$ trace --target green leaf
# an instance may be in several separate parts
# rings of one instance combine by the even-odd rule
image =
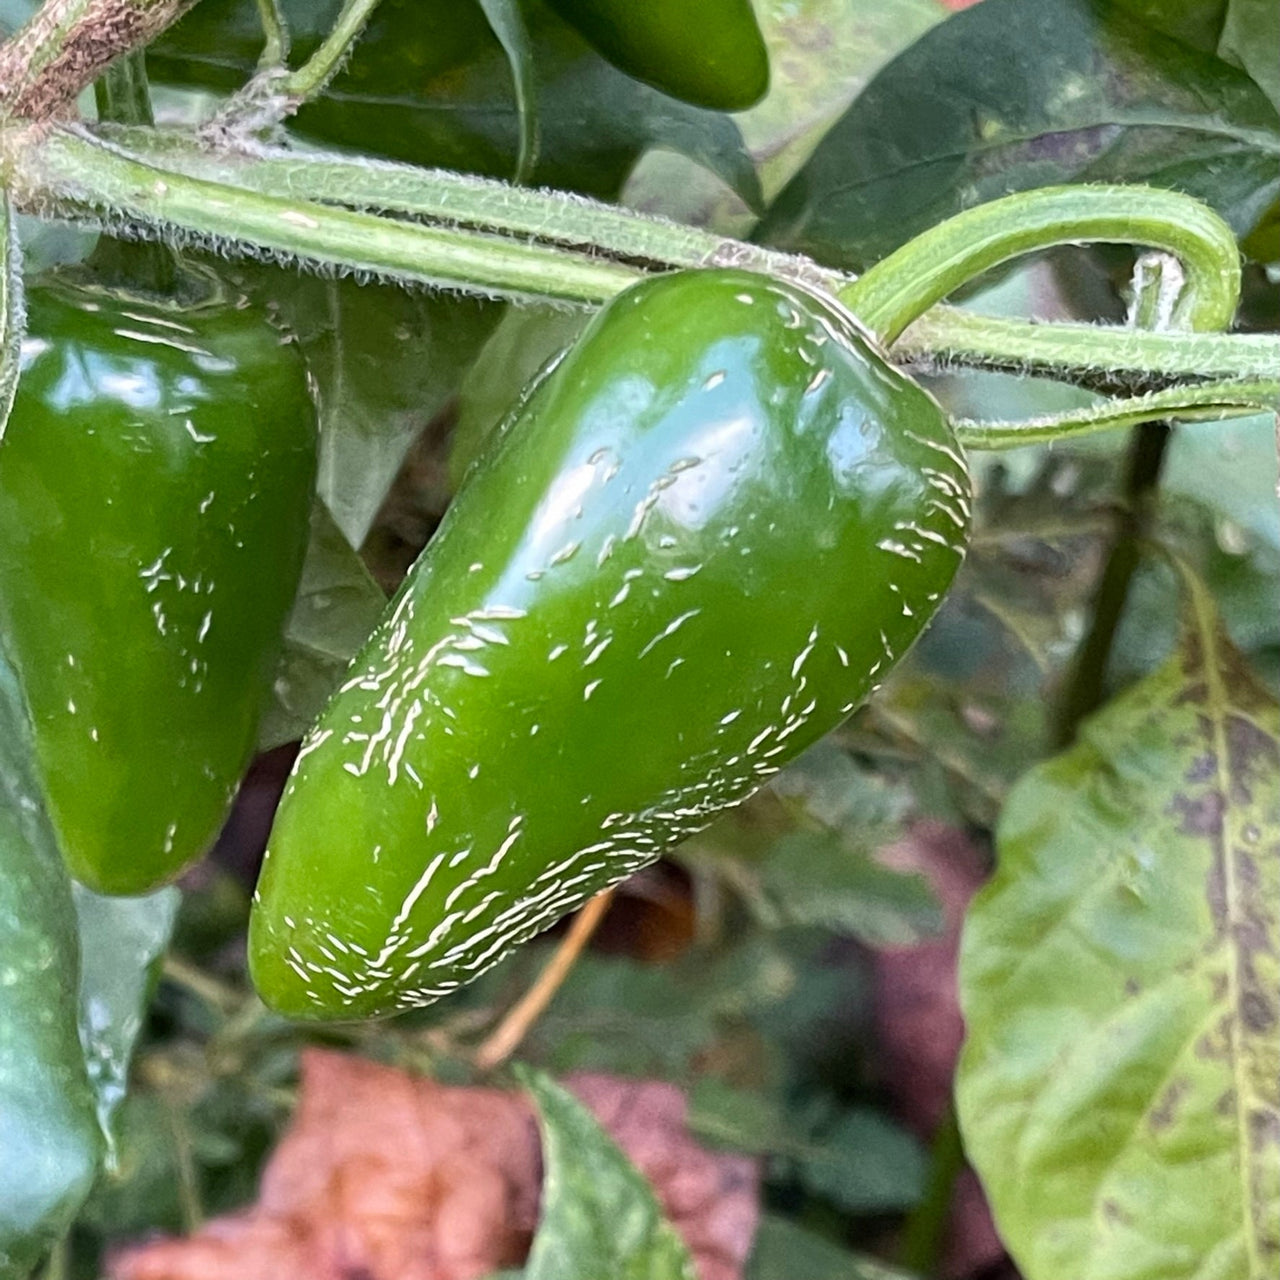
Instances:
[[[969,1033],[958,1080],[958,1109],[968,1152],[983,1179],[1003,1237],[1029,1280],[1266,1280],[1280,1265],[1280,1081],[1275,1044],[1280,1021],[1280,707],[1259,685],[1224,636],[1204,588],[1190,579],[1182,647],[1167,664],[1086,722],[1077,746],[1027,773],[1010,795],[998,829],[999,870],[972,905],[961,952],[962,1001]]]
[[[768,1154],[800,1149],[803,1145],[780,1104],[764,1094],[731,1086],[714,1076],[698,1075],[688,1093],[688,1125],[691,1132],[704,1142],[750,1154]]]
[[[530,180],[537,164],[539,145],[536,73],[528,28],[517,0],[478,0],[493,32],[500,42],[507,56],[513,81],[520,126],[518,155],[513,181],[523,184]]]
[[[455,393],[463,374],[501,314],[501,308],[482,300],[411,292],[392,286],[302,276],[275,268],[247,268],[236,271],[233,277],[255,297],[272,308],[297,337],[315,381],[320,418],[321,444],[317,491],[350,544],[359,548],[413,441]]]
[[[748,1263],[745,1280],[912,1280],[907,1274],[850,1252],[824,1237],[803,1228],[789,1219],[765,1213],[758,1228],[752,1253]]]
[[[827,263],[863,267],[960,209],[1015,191],[1058,183],[1110,181],[1143,182],[1180,190],[1209,202],[1243,235],[1257,222],[1280,189],[1280,116],[1245,73],[1087,0],[984,0],[929,31],[879,75],[830,132],[774,205],[756,234],[763,240],[810,254]]]
[[[584,1106],[544,1074],[525,1068],[518,1073],[536,1103],[543,1140],[544,1176],[541,1219],[525,1269],[526,1280],[647,1280],[696,1280],[692,1261],[682,1240],[663,1216],[652,1189]]]
[[[350,661],[371,632],[386,604],[386,598],[320,501],[312,508],[310,538],[295,604],[286,627],[284,648],[272,696],[259,731],[259,748],[265,750],[300,737],[310,725],[339,682]]]
[[[1280,23],[1273,0],[1229,0],[1218,49],[1221,55],[1247,71],[1275,105],[1280,109]]]
[[[463,379],[459,389],[457,414],[449,457],[449,479],[456,490],[471,463],[483,453],[490,434],[517,403],[525,386],[549,359],[569,346],[590,319],[590,312],[546,306],[515,306],[508,308]]]
[[[880,1112],[863,1106],[844,1110],[812,1137],[809,1148],[796,1158],[796,1174],[807,1189],[830,1200],[848,1213],[865,1214],[898,1211],[915,1205],[923,1191],[926,1161],[920,1145],[911,1135]]]
[[[71,889],[31,766],[31,746],[25,709],[15,677],[4,659],[0,657],[0,1280],[22,1280],[51,1244],[64,1233],[91,1186],[98,1167],[102,1139],[77,1029],[78,940]]]
[[[96,1094],[98,1119],[106,1139],[109,1163],[115,1161],[115,1114],[126,1093],[130,1060],[158,974],[159,963],[167,947],[182,897],[177,889],[169,886],[140,897],[106,897],[73,883],[73,897],[79,927],[81,951],[80,1004],[79,1029],[90,1081]]]
[[[757,869],[757,878],[747,884],[747,901],[759,919],[767,925],[814,925],[848,934],[872,946],[911,946],[941,928],[941,915],[936,900],[922,876],[891,870],[875,860],[865,849],[853,847],[835,832],[796,831],[780,838]]]

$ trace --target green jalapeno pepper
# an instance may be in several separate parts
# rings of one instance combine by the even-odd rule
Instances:
[[[550,6],[605,58],[628,74],[664,92],[695,105],[731,111],[746,109],[762,99],[769,86],[769,56],[749,0],[704,0],[691,4],[683,0],[549,0]]]
[[[929,395],[885,361],[846,311],[798,286],[735,270],[677,273],[638,284],[610,302],[517,407],[485,457],[472,467],[445,520],[303,746],[277,816],[249,926],[251,972],[266,1002],[290,1015],[338,1018],[385,1013],[430,1002],[475,977],[513,947],[738,803],[861,702],[926,625],[961,562],[970,523],[967,467],[942,411]]]
[[[173,877],[211,843],[254,746],[258,718],[270,686],[301,569],[316,463],[316,419],[302,358],[261,316],[220,302],[185,310],[86,287],[44,282],[29,289],[18,389],[0,451],[0,625],[32,714],[39,767],[53,825],[72,872],[98,892],[137,894]]]

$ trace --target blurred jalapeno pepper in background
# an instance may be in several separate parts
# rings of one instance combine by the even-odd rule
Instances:
[[[769,57],[750,0],[644,0],[548,0],[550,6],[605,58],[631,76],[690,104],[726,111],[744,110],[762,99],[769,86]]]
[[[30,286],[18,389],[0,451],[0,626],[31,711],[38,762],[53,828],[73,874],[99,892],[138,894],[174,877],[212,842],[255,744],[257,722],[271,685],[302,563],[316,467],[316,416],[301,355],[258,314],[217,297],[188,309],[55,279]]]
[[[937,402],[884,359],[846,311],[796,285],[730,269],[659,276],[617,296],[520,402],[485,456],[472,467],[446,518],[303,746],[277,816],[250,922],[250,964],[267,1003],[290,1015],[349,1019],[428,1003],[477,976],[518,944],[738,803],[859,705],[927,624],[962,561],[970,524],[968,469]]]

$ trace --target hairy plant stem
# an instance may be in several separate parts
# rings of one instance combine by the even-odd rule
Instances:
[[[121,229],[134,236],[188,243],[331,271],[353,271],[491,296],[549,299],[596,306],[653,268],[736,264],[804,279],[819,286],[839,278],[811,263],[562,193],[518,190],[480,179],[326,156],[307,153],[265,152],[274,193],[253,189],[254,154],[204,148],[177,131],[107,130],[104,137],[84,127],[62,126],[48,131],[10,130],[0,136],[0,171],[25,209],[42,216]],[[1079,381],[1085,373],[1139,386],[1203,377],[1266,378],[1280,365],[1280,340],[1270,335],[1152,334],[1086,325],[1039,325],[973,316],[941,306],[917,323],[901,349],[907,356],[987,367],[1007,367]],[[419,205],[459,211],[446,227],[372,213],[398,192],[401,212],[428,218]]]
[[[323,89],[343,65],[375,9],[379,0],[345,0],[332,29],[303,66],[291,71],[287,65],[290,37],[278,0],[257,0],[264,36],[264,46],[256,75],[227,101],[201,131],[204,137],[229,142],[273,129]]]
[[[340,67],[364,29],[378,4],[378,0],[345,0],[333,27],[320,46],[302,66],[288,75],[281,86],[290,103],[299,105],[321,91]]]
[[[955,420],[953,426],[958,439],[970,450],[996,450],[1033,443],[1043,443],[1130,426],[1174,416],[1186,421],[1213,421],[1280,407],[1280,376],[1268,379],[1226,380],[1182,386],[1134,397],[1106,400],[1088,408],[1014,422]]]
[[[1214,379],[1273,377],[1280,366],[1280,339],[1271,334],[1171,334],[1081,323],[1032,323],[1008,318],[984,316],[940,305],[913,323],[893,348],[896,355],[937,365],[1058,378],[1105,391],[1119,387],[1135,390],[1156,389],[1172,380],[1200,377]],[[1100,335],[1108,348],[1105,366],[1098,362]]]
[[[259,144],[210,148],[185,131],[109,128],[97,130],[99,137],[142,162],[183,174],[268,194],[523,237],[609,257],[646,270],[729,265],[801,279],[832,294],[852,279],[804,258],[737,241],[707,231],[566,192],[523,188],[490,178],[361,157]]]

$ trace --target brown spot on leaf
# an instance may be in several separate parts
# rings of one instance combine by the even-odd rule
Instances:
[[[1171,806],[1171,811],[1180,818],[1182,831],[1188,835],[1211,839],[1220,835],[1226,799],[1218,789],[1208,789],[1192,795],[1181,794],[1174,797]]]
[[[1133,1222],[1132,1215],[1123,1208],[1118,1201],[1108,1197],[1103,1200],[1100,1207],[1104,1218],[1110,1224],[1121,1226],[1131,1226]]]
[[[1246,1028],[1251,1032],[1258,1035],[1266,1034],[1277,1025],[1277,1014],[1271,1003],[1260,990],[1249,990],[1243,993],[1241,1001],[1241,1018]]]
[[[1209,750],[1195,757],[1185,775],[1185,780],[1189,783],[1199,783],[1208,781],[1215,776],[1217,769],[1217,754]]]
[[[1171,1127],[1176,1118],[1178,1106],[1183,1098],[1190,1090],[1190,1081],[1185,1077],[1178,1076],[1174,1078],[1164,1090],[1158,1102],[1151,1111],[1149,1117],[1150,1128],[1157,1133]]]

